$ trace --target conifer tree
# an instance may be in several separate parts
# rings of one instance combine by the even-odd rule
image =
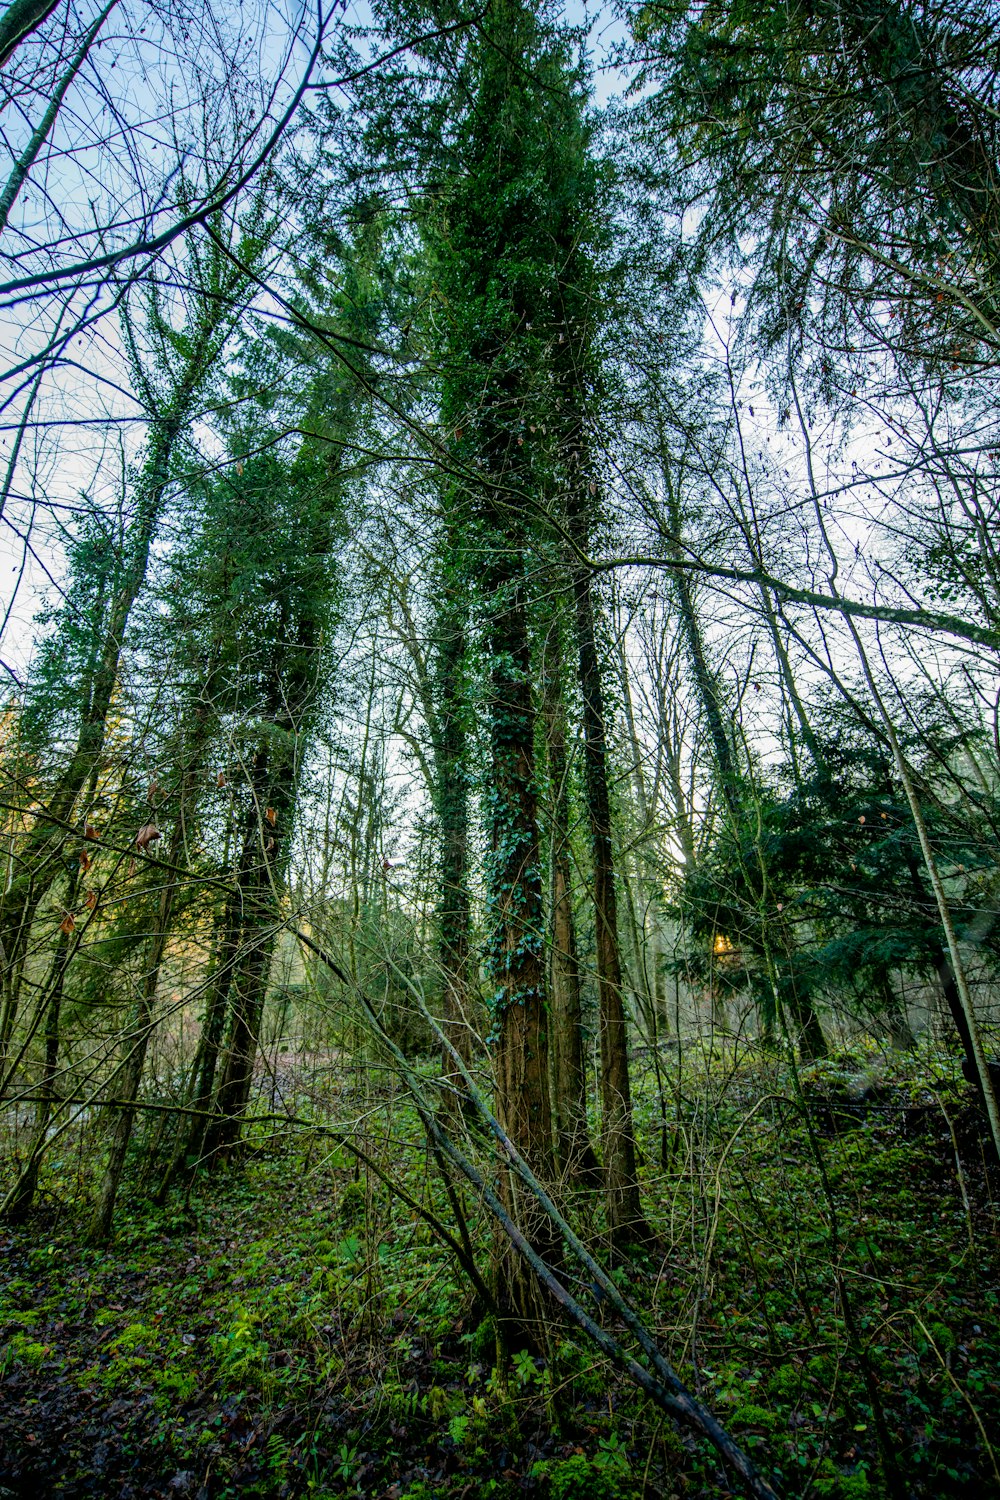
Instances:
[[[119,551],[109,534],[96,538],[92,527],[75,550],[75,595],[57,615],[38,688],[46,702],[51,698],[51,671],[68,647],[81,675],[71,682],[62,679],[60,709],[67,744],[44,789],[42,806],[34,816],[34,827],[18,851],[18,872],[0,898],[0,950],[5,982],[0,1044],[7,1044],[16,1014],[20,981],[34,917],[57,872],[68,830],[80,820],[79,798],[89,778],[98,774],[130,616],[145,582],[151,547],[163,511],[185,432],[218,371],[218,362],[239,316],[246,277],[213,240],[207,250],[189,245],[187,267],[190,288],[177,325],[163,289],[153,282],[146,291],[142,335],[134,311],[124,305],[123,330],[133,375],[149,425],[145,451],[131,476],[132,500]],[[81,658],[78,602],[82,592],[91,590],[84,617],[98,634]]]

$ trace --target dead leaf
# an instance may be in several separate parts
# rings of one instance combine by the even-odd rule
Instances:
[[[136,847],[141,852],[145,852],[151,842],[161,839],[162,834],[154,822],[149,822],[142,827],[136,837]]]
[[[266,820],[271,827],[275,827],[277,815],[274,807],[268,806],[265,812],[265,816]]]
[[[92,889],[86,893],[85,902],[85,908],[89,911],[93,911],[97,904],[98,897],[96,891]]]
[[[99,839],[99,830],[93,825],[88,822],[85,826],[84,837],[88,840],[93,841]]]
[[[60,924],[60,932],[67,936],[73,933],[76,925],[74,915],[70,912],[66,912]]]
[[[79,853],[79,858],[81,869],[84,872],[88,871],[92,862],[90,855],[84,850]]]
[[[220,770],[217,777],[217,789],[223,789],[227,784],[224,772]]]

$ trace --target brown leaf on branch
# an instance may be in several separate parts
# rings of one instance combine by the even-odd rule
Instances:
[[[226,777],[223,771],[220,770],[217,777],[217,782],[216,784],[218,789],[222,789],[227,785]]]
[[[99,832],[97,828],[88,822],[85,826],[84,835],[85,839],[95,842],[99,837]]]
[[[85,902],[85,908],[89,911],[93,911],[97,904],[98,897],[96,890],[91,889],[86,893]]]
[[[141,852],[145,852],[151,842],[161,839],[161,833],[155,823],[149,822],[140,829],[136,839],[136,847]]]
[[[67,911],[64,915],[59,928],[61,933],[68,936],[74,932],[76,924],[74,914]]]
[[[269,806],[265,812],[265,817],[268,823],[271,827],[275,827],[277,815],[274,808]]]

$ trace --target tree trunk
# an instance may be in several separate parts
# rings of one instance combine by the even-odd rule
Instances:
[[[223,965],[216,1002],[206,1019],[206,1050],[199,1096],[210,1073],[218,1073],[212,1109],[214,1117],[205,1134],[202,1151],[216,1163],[230,1155],[240,1140],[243,1118],[250,1098],[267,986],[276,933],[276,913],[271,882],[272,872],[266,849],[270,836],[260,825],[259,809],[262,805],[255,796],[249,810],[238,879],[237,924],[224,935]],[[224,1009],[228,1009],[228,1031],[220,1060],[213,1034],[221,1027]],[[261,771],[266,759],[266,751],[259,752],[257,769]]]
[[[483,798],[489,841],[486,869],[487,932],[484,959],[490,987],[495,1051],[496,1113],[505,1131],[541,1180],[551,1180],[554,1169],[553,1132],[549,1080],[549,1045],[544,944],[544,913],[535,768],[535,713],[531,689],[531,656],[525,595],[526,554],[512,538],[506,516],[490,512],[490,571],[486,580],[484,654],[489,664],[487,710],[489,725],[489,782]],[[540,1289],[521,1258],[505,1240],[497,1245],[496,1296],[505,1341],[538,1343],[537,1329],[545,1314]],[[511,1171],[502,1177],[505,1207],[529,1241],[545,1254],[558,1256],[558,1242],[549,1219]]]
[[[91,1242],[102,1243],[110,1236],[116,1199],[134,1124],[135,1105],[141,1085],[145,1054],[152,1028],[156,996],[178,888],[172,875],[163,887],[157,905],[152,939],[147,953],[142,996],[136,1012],[131,1046],[126,1038],[126,1062],[121,1074],[118,1097],[126,1103],[112,1112],[108,1161],[90,1228]],[[190,710],[189,728],[186,722],[187,742],[182,752],[176,812],[167,846],[166,863],[175,870],[182,862],[197,802],[198,784],[211,722],[210,691],[213,673],[210,665]]]
[[[38,1174],[47,1141],[49,1125],[56,1099],[56,1086],[60,1040],[60,1017],[65,973],[76,947],[76,942],[69,933],[63,935],[52,962],[45,1015],[43,1072],[39,1083],[34,1115],[32,1140],[27,1160],[17,1179],[0,1208],[0,1217],[10,1222],[21,1222],[30,1210],[37,1190]],[[75,884],[75,876],[67,894],[67,904],[72,905]]]
[[[217,1162],[231,1155],[240,1142],[244,1117],[250,1098],[272,957],[279,928],[279,907],[295,803],[297,755],[283,754],[276,764],[267,740],[259,746],[250,774],[250,801],[247,813],[237,882],[239,927],[229,969],[229,1025],[204,1152]],[[279,665],[275,670],[266,720],[293,737],[297,729],[292,710],[305,711],[310,686],[303,674],[291,673],[285,682]],[[308,662],[315,621],[302,621],[297,648]]]
[[[155,1004],[161,965],[166,946],[177,885],[172,877],[163,886],[156,909],[155,926],[147,955],[141,995],[122,1043],[122,1065],[110,1084],[117,1094],[116,1104],[109,1109],[110,1125],[107,1162],[87,1236],[92,1244],[104,1244],[111,1234],[115,1206],[134,1125],[136,1102],[139,1096],[149,1038],[155,1023]],[[168,843],[167,862],[172,866],[176,864],[184,843],[186,788],[182,785],[181,800]]]
[[[4,953],[7,988],[0,1057],[5,1055],[17,1010],[16,977],[26,950],[35,913],[62,867],[60,856],[68,836],[66,825],[72,823],[76,802],[89,777],[96,775],[104,748],[108,717],[117,680],[124,637],[133,606],[145,579],[149,552],[169,472],[170,457],[181,425],[179,417],[154,425],[129,558],[119,585],[114,594],[91,682],[80,685],[83,704],[76,745],[69,761],[48,797],[47,806],[39,813],[19,855],[20,872],[0,900],[0,952]]]
[[[675,569],[674,582],[680,617],[698,695],[707,722],[714,755],[719,788],[728,817],[737,836],[742,821],[744,798],[743,778],[726,725],[716,683],[707,659],[689,577],[685,567]],[[804,1061],[813,1061],[828,1055],[829,1049],[820,1019],[809,997],[798,995],[792,984],[783,1000],[787,1016],[797,1027],[799,1050]],[[669,475],[665,472],[671,530],[670,546],[676,559],[682,561],[680,502]],[[751,889],[766,884],[766,875],[762,867],[760,881],[746,865],[745,874]],[[780,939],[789,954],[795,949],[793,936],[783,928]],[[782,1004],[782,998],[776,993],[775,1004]]]
[[[916,1049],[916,1041],[909,1023],[904,1001],[894,990],[891,974],[886,968],[879,973],[876,982],[883,998],[883,1012],[890,1044],[895,1050],[912,1051]]]
[[[202,1155],[210,1124],[210,1113],[214,1096],[218,1065],[225,1029],[233,967],[239,944],[241,900],[238,890],[228,896],[221,921],[217,925],[214,964],[207,988],[207,997],[201,1031],[192,1070],[192,1084],[188,1100],[192,1114],[181,1118],[174,1150],[162,1177],[155,1196],[157,1202],[163,1202],[176,1176],[190,1164],[193,1173],[195,1163]]]
[[[610,1232],[614,1241],[621,1246],[651,1237],[640,1205],[628,1058],[628,1041],[618,927],[603,689],[595,632],[590,574],[578,567],[574,579],[575,617],[583,708],[585,793],[590,825],[596,935],[600,1039],[601,1144]],[[581,513],[575,518],[577,539],[586,545],[586,524]]]
[[[546,646],[547,658],[543,672],[545,733],[548,763],[550,847],[550,917],[549,972],[551,1024],[550,1062],[551,1066],[554,1140],[560,1168],[578,1181],[594,1187],[600,1184],[600,1170],[588,1133],[580,974],[576,945],[571,887],[569,779],[557,622],[552,622]]]
[[[460,565],[453,525],[449,527],[437,620],[438,640],[435,667],[435,724],[434,749],[435,795],[439,834],[439,860],[438,927],[443,996],[443,1028],[447,1039],[467,1064],[472,1059],[475,1030],[475,999],[472,986],[470,944],[470,902],[468,886],[469,831],[465,671],[466,642],[464,588],[449,577]],[[454,1063],[445,1048],[442,1059],[444,1077],[454,1074]]]

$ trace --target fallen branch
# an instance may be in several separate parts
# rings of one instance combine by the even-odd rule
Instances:
[[[462,1073],[471,1101],[500,1144],[511,1165],[639,1343],[653,1370],[645,1368],[606,1330],[595,1321],[523,1235],[481,1173],[442,1129],[439,1119],[425,1098],[421,1082],[387,1032],[364,993],[329,953],[299,928],[295,936],[358,998],[367,1020],[398,1066],[432,1144],[476,1190],[495,1221],[545,1289],[589,1339],[665,1412],[711,1443],[723,1460],[737,1473],[746,1492],[757,1500],[777,1500],[777,1495],[746,1454],[705,1406],[689,1393],[613,1281],[576,1236],[487,1107],[461,1058],[453,1048],[448,1048]],[[436,1032],[446,1041],[418,995],[419,1004]]]

